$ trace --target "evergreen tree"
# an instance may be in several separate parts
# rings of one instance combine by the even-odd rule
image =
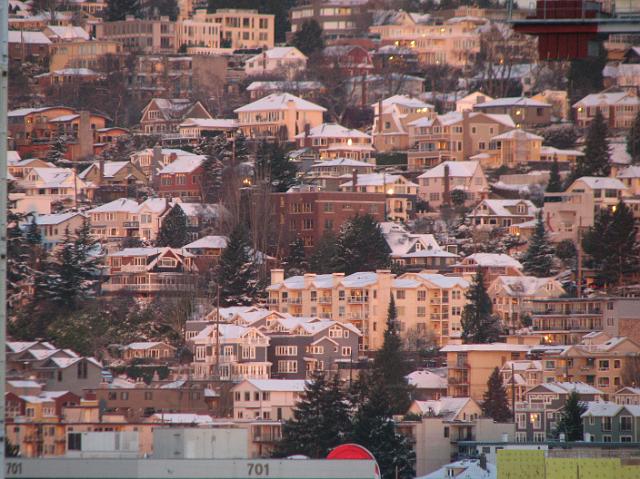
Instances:
[[[242,225],[238,225],[232,232],[226,247],[221,256],[217,269],[217,283],[220,294],[220,302],[222,306],[252,305],[257,295],[257,273],[254,260],[245,229]]]
[[[332,258],[337,257],[337,239],[331,230],[326,230],[316,245],[313,252],[310,257],[309,264],[309,270],[319,274],[326,274],[334,272]]]
[[[304,22],[298,31],[296,31],[292,39],[291,44],[297,48],[303,53],[308,56],[317,52],[321,52],[324,48],[323,32],[321,27],[317,21],[313,19]]]
[[[591,123],[586,134],[584,156],[577,159],[575,172],[573,176],[573,180],[585,176],[608,176],[611,170],[608,138],[608,128],[602,113],[598,110]]]
[[[587,409],[584,403],[581,402],[576,391],[572,391],[567,397],[565,404],[561,410],[560,417],[556,430],[556,437],[558,437],[561,433],[565,435],[565,441],[579,441],[583,440],[583,432],[582,415]]]
[[[332,448],[344,442],[351,426],[347,399],[337,374],[328,382],[323,374],[317,374],[312,381],[308,382],[302,395],[293,412],[293,418],[285,422],[282,429],[282,439],[277,446],[274,453],[274,457],[285,457],[293,455],[302,454],[311,458],[324,458]]]
[[[582,243],[584,252],[589,256],[592,266],[596,272],[596,285],[601,286],[613,286],[621,283],[625,276],[637,271],[639,263],[639,248],[636,239],[636,228],[632,212],[624,202],[620,201],[612,211],[608,209],[602,209],[597,216],[593,227],[584,235]]]
[[[549,193],[561,192],[563,191],[562,182],[559,172],[559,166],[558,161],[555,156],[550,169],[550,175],[548,183],[545,191]]]
[[[308,265],[305,254],[304,243],[301,237],[297,236],[295,240],[289,245],[289,253],[282,263],[287,277],[301,275],[308,271]]]
[[[554,252],[553,248],[549,243],[547,233],[545,229],[542,212],[537,213],[537,219],[534,232],[529,242],[528,248],[522,257],[521,262],[525,273],[537,277],[547,277],[552,275]]]
[[[264,141],[259,144],[256,161],[256,175],[260,175],[268,181],[273,191],[280,192],[285,192],[295,183],[297,171],[295,164],[288,160],[285,150],[280,143],[269,143]]]
[[[168,246],[174,248],[180,248],[189,242],[189,238],[187,228],[187,217],[182,209],[179,205],[174,205],[164,218],[156,240],[156,246],[160,247],[164,247]]]
[[[66,144],[67,140],[65,136],[62,135],[57,137],[51,145],[47,152],[45,160],[59,167],[68,166],[69,162],[65,157],[67,149]]]
[[[509,422],[512,418],[512,414],[509,408],[506,390],[501,377],[499,369],[496,367],[489,378],[487,385],[487,391],[484,393],[482,407],[483,414],[497,422]]]
[[[351,442],[362,445],[370,451],[376,459],[381,470],[382,479],[404,478],[408,479],[414,477],[413,464],[415,460],[415,454],[406,437],[396,432],[393,416],[392,398],[388,389],[382,381],[374,378],[370,383],[369,390],[366,398],[360,406],[354,416],[351,437]]]
[[[353,273],[388,268],[391,262],[390,257],[390,249],[382,233],[379,225],[370,214],[357,215],[344,223],[341,228],[340,234],[337,240],[337,253],[334,259],[334,270],[342,272],[348,275]]]
[[[411,400],[411,388],[406,379],[406,375],[410,373],[410,367],[403,354],[402,343],[399,332],[399,325],[397,319],[397,312],[393,295],[391,295],[388,309],[387,322],[382,348],[377,351],[374,359],[373,374],[374,380],[380,381],[385,386],[391,399],[392,409],[393,414],[404,414],[410,406]]]
[[[27,289],[23,284],[31,282],[34,272],[32,271],[31,258],[31,250],[40,246],[39,240],[36,244],[31,244],[28,238],[30,230],[38,231],[35,221],[31,218],[30,222],[26,225],[23,231],[20,224],[24,219],[23,215],[16,213],[10,209],[7,218],[7,304],[10,317],[14,316],[15,309],[27,296]],[[37,236],[32,234],[33,239]]]
[[[462,336],[463,342],[467,344],[478,344],[496,342],[499,338],[500,330],[499,321],[492,313],[492,303],[484,284],[484,274],[480,268],[475,277],[466,294],[467,303],[464,308],[461,316]]]
[[[640,112],[638,112],[627,135],[627,143],[626,147],[627,151],[631,157],[631,160],[633,164],[640,163]]]
[[[126,16],[129,15],[139,16],[140,12],[139,0],[107,0],[107,4],[105,12],[105,19],[108,21],[118,21],[125,20]]]
[[[202,169],[201,186],[204,203],[216,203],[220,201],[222,182],[222,177],[225,161],[228,166],[231,161],[232,148],[229,142],[224,135],[217,135],[216,137],[203,139],[196,149],[196,154],[206,155],[202,165]]]

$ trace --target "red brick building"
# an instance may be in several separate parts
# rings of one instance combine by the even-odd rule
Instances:
[[[313,188],[306,187],[305,189],[273,194],[273,220],[277,230],[277,237],[283,254],[287,253],[289,243],[299,235],[303,240],[307,251],[311,251],[322,237],[328,229],[337,235],[344,221],[356,215],[370,214],[378,221],[383,221],[384,215],[385,193],[338,192],[334,191],[319,191]]]
[[[186,201],[202,201],[201,181],[202,173],[202,163],[206,157],[199,155],[192,155],[190,156],[180,157],[160,170],[154,180],[159,196],[167,198],[179,197]]]

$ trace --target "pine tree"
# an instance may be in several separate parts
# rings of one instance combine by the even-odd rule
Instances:
[[[129,15],[139,16],[140,12],[139,0],[107,0],[107,4],[105,12],[105,17],[107,21],[118,21],[125,20],[126,16]]]
[[[562,181],[559,172],[559,166],[558,161],[556,157],[554,157],[553,162],[550,169],[550,175],[548,183],[545,192],[549,193],[563,192]]]
[[[66,137],[63,135],[57,137],[51,145],[47,152],[45,160],[59,167],[68,166],[69,162],[65,157],[67,149],[66,145],[67,141]]]
[[[187,217],[182,209],[179,205],[174,205],[166,215],[159,230],[156,242],[156,246],[161,247],[165,247],[180,248],[189,242],[189,239],[187,227]]]
[[[636,228],[632,212],[624,202],[620,201],[612,211],[608,209],[602,209],[596,218],[594,224],[583,237],[582,246],[585,253],[590,256],[591,266],[596,270],[596,285],[601,286],[614,286],[620,284],[625,276],[637,271],[639,263],[639,246],[636,240]]]
[[[337,374],[328,382],[323,374],[318,374],[305,386],[305,390],[295,408],[293,412],[293,418],[285,422],[282,429],[282,439],[277,446],[274,453],[274,457],[286,457],[292,455],[302,454],[311,458],[324,458],[332,448],[344,442],[351,426],[347,398]]]
[[[31,258],[33,248],[39,248],[40,241],[33,245],[29,240],[29,231],[33,230],[38,231],[37,227],[33,219],[22,229],[20,225],[24,218],[23,215],[17,213],[9,209],[7,219],[7,303],[9,316],[13,318],[16,309],[19,305],[27,296],[28,289],[23,285],[32,281],[33,274]],[[32,234],[33,239],[37,236]]]
[[[537,219],[534,233],[529,241],[529,245],[521,260],[524,272],[535,277],[547,277],[553,274],[553,265],[554,252],[553,248],[549,243],[541,211],[537,215]]]
[[[496,367],[489,378],[487,385],[487,391],[484,393],[482,407],[483,414],[497,422],[509,422],[513,417],[508,404],[507,394],[502,379],[499,369]]]
[[[484,274],[480,268],[475,277],[466,294],[467,303],[464,308],[461,316],[462,336],[463,342],[467,344],[478,344],[495,342],[499,339],[500,329],[499,321],[492,313],[492,303],[484,284]]]
[[[602,113],[598,110],[591,123],[586,134],[584,156],[577,159],[573,180],[585,176],[608,176],[611,170],[608,138],[608,128]]]
[[[337,255],[333,258],[334,270],[350,274],[357,272],[370,271],[388,268],[391,264],[389,247],[382,233],[379,225],[370,214],[357,215],[344,223],[341,228],[340,234],[337,240]]]
[[[372,372],[374,379],[385,385],[392,402],[392,413],[397,414],[404,414],[410,406],[411,400],[411,388],[406,379],[406,375],[410,373],[410,368],[403,354],[402,343],[399,332],[399,326],[397,318],[397,312],[393,295],[391,295],[387,315],[387,326],[385,332],[383,345],[376,353]]]
[[[310,257],[309,264],[309,270],[319,274],[328,274],[336,271],[333,267],[333,263],[331,260],[336,257],[338,252],[337,245],[337,239],[331,230],[326,230],[316,245],[313,252]]]
[[[308,265],[305,252],[304,243],[301,237],[297,236],[295,240],[289,245],[289,255],[283,260],[282,265],[285,270],[286,277],[301,275],[308,271]]]
[[[382,381],[374,378],[370,381],[367,397],[359,407],[353,419],[353,426],[350,441],[363,446],[369,450],[375,457],[381,470],[382,479],[391,479],[396,477],[409,479],[414,477],[413,464],[415,460],[415,454],[406,437],[396,432],[393,416],[392,398],[388,389]]]
[[[304,22],[298,31],[294,35],[291,44],[297,48],[303,53],[308,56],[317,52],[321,52],[324,48],[323,32],[321,27],[318,22],[313,19]]]
[[[257,272],[246,232],[243,226],[239,225],[232,232],[226,247],[221,256],[217,269],[217,283],[220,293],[220,302],[222,306],[252,305],[257,295]]]
[[[232,147],[224,135],[217,135],[216,137],[203,139],[196,149],[196,154],[206,155],[202,165],[201,189],[204,203],[216,203],[220,201],[222,182],[222,176],[225,162],[228,166],[231,162]]]
[[[269,143],[263,140],[258,147],[256,162],[256,175],[259,175],[267,180],[271,186],[272,190],[276,192],[285,192],[295,183],[297,171],[296,165],[288,159],[284,149],[280,143]]]
[[[565,441],[579,441],[583,440],[583,432],[582,415],[587,409],[584,403],[581,402],[576,391],[572,391],[567,397],[566,401],[560,413],[560,418],[555,433],[557,438],[561,433],[565,435]]]
[[[635,164],[640,162],[640,112],[638,112],[627,135],[627,143],[626,147],[627,151],[631,157],[631,162]]]

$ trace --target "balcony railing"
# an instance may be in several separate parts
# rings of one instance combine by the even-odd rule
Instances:
[[[348,302],[351,303],[360,304],[368,302],[369,299],[368,296],[349,296],[348,298]]]
[[[123,227],[126,229],[137,229],[141,226],[140,225],[139,221],[129,221],[123,223]]]
[[[321,296],[317,298],[318,303],[321,304],[331,304],[332,302],[332,297],[330,296]]]
[[[297,305],[302,304],[302,298],[290,297],[288,299],[288,303],[291,304],[295,304]]]

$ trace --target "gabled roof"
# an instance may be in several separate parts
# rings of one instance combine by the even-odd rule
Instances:
[[[432,111],[436,108],[431,104],[427,103],[417,98],[411,97],[407,95],[394,95],[383,100],[382,99],[382,103],[383,111],[386,111],[386,107],[394,105],[399,105],[410,108],[421,109],[427,109]],[[377,109],[378,107],[378,103],[375,103],[370,106]]]
[[[480,167],[479,161],[445,161],[421,174],[418,178],[443,178],[445,175],[445,166],[449,166],[449,177],[465,177],[469,178],[473,176]]]
[[[8,42],[11,43],[38,44],[50,44],[52,43],[48,37],[43,33],[39,31],[31,31],[13,30],[8,31]]]
[[[356,186],[384,186],[388,185],[399,184],[418,187],[418,185],[408,180],[404,177],[400,175],[377,173],[365,173],[357,175],[357,182]],[[353,179],[339,185],[341,187],[353,187]]]
[[[303,132],[295,136],[296,139],[302,139],[306,137],[315,138],[358,138],[371,139],[371,136],[356,129],[350,129],[336,123],[324,123],[309,130],[309,134],[307,135]]]
[[[159,175],[166,174],[187,173],[191,173],[201,166],[202,162],[207,158],[203,155],[193,155],[189,156],[185,156],[177,158],[176,160],[164,166],[158,173]]]
[[[553,277],[545,278],[539,278],[531,276],[499,276],[494,282],[502,285],[506,293],[513,296],[533,296],[538,291],[549,283],[549,282],[556,281]]]
[[[509,199],[505,200],[501,199],[484,199],[481,203],[476,206],[470,216],[479,216],[492,215],[509,217],[512,216],[522,216],[522,214],[511,212],[508,208],[516,207],[519,204],[524,204],[526,207],[526,212],[523,214],[530,215],[535,215],[538,209],[535,206],[530,200],[518,199]],[[481,208],[484,204],[489,210],[489,213],[484,213]]]
[[[586,403],[587,407],[586,411],[580,417],[614,417],[623,411],[625,413],[634,417],[640,417],[640,406],[636,405],[621,405],[611,402],[591,401]]]
[[[269,379],[260,380],[256,379],[245,380],[261,391],[278,392],[302,392],[305,390],[306,380]]]
[[[264,51],[254,56],[249,58],[246,62],[247,63],[265,58],[269,60],[280,60],[288,58],[307,59],[306,55],[296,48],[297,47],[288,46],[286,47],[275,47]]]
[[[628,188],[620,180],[616,178],[602,177],[588,177],[584,176],[586,177],[581,177],[575,180],[574,184],[578,181],[582,182],[592,189],[612,189],[623,190]]]
[[[182,247],[187,250],[191,249],[208,248],[218,248],[222,249],[226,248],[229,239],[225,236],[205,236]]]
[[[131,163],[130,161],[111,161],[107,162],[104,162],[104,178],[112,178],[121,170]],[[92,168],[100,168],[100,162],[95,162],[93,163],[79,174],[79,178],[85,179],[88,174]]]
[[[479,109],[495,107],[513,107],[517,106],[530,107],[551,107],[551,105],[547,103],[536,100],[526,97],[507,97],[503,98],[499,98],[495,99],[485,102],[473,105],[475,109]]]
[[[358,168],[373,168],[376,166],[370,163],[369,163],[346,158],[338,158],[330,160],[322,161],[317,162],[312,165],[311,169],[317,169],[334,167],[341,166],[351,167]]]
[[[288,110],[291,104],[295,110],[325,112],[326,108],[288,93],[273,93],[261,99],[243,106],[234,110],[234,113],[268,111],[279,111]]]
[[[137,213],[139,206],[137,202],[131,199],[125,198],[120,198],[87,211],[90,213],[117,212]]]
[[[461,264],[476,264],[482,267],[509,267],[518,269],[522,269],[522,264],[517,260],[506,254],[486,253],[475,253],[468,256],[462,260]]]
[[[152,98],[143,111],[143,116],[153,103],[155,104],[163,116],[165,120],[179,120],[188,118],[189,113],[197,106],[201,106],[209,118],[211,117],[204,107],[198,101],[194,102],[188,99],[179,99]]]
[[[68,168],[48,167],[36,167],[29,170],[37,174],[37,175],[44,183],[44,187],[54,187],[63,185],[68,180],[73,177],[74,171]]]
[[[87,31],[80,27],[76,26],[62,26],[48,25],[46,28],[54,34],[54,36],[62,40],[70,40],[74,39],[89,40],[90,36]]]
[[[601,104],[614,105],[619,105],[623,104],[634,105],[639,104],[640,100],[637,96],[625,91],[618,91],[614,92],[604,92],[589,94],[574,104],[573,107],[584,106],[597,106]]]
[[[417,405],[424,415],[442,417],[448,420],[452,420],[456,418],[467,404],[473,400],[468,397],[451,397],[445,396],[437,400],[419,401],[413,403]]]
[[[409,384],[419,389],[447,389],[447,378],[427,370],[419,370],[413,372],[406,376],[406,378]]]
[[[160,346],[165,346],[174,349],[176,348],[164,342],[135,342],[129,344],[125,346],[125,350],[146,350],[154,348]]]
[[[533,141],[537,140],[541,141],[544,139],[543,137],[526,131],[521,129],[514,129],[507,132],[498,135],[491,138],[494,140],[504,140],[509,139],[526,140]]]
[[[545,383],[535,386],[536,389],[541,388],[546,389],[552,393],[561,394],[568,394],[574,391],[579,394],[592,395],[603,395],[603,392],[583,382],[551,382],[549,383]]]
[[[39,215],[34,218],[35,222],[38,226],[53,225],[57,225],[69,220],[77,216],[80,216],[84,218],[84,214],[77,212],[70,212],[66,213],[52,214]]]

